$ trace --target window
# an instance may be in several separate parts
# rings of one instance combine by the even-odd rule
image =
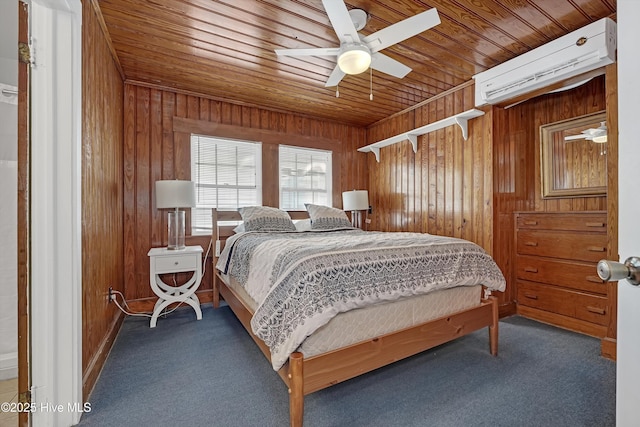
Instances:
[[[261,143],[225,139],[198,135],[191,135],[191,179],[196,183],[196,208],[192,209],[192,234],[211,233],[211,209],[215,207],[221,209],[232,210],[242,206],[261,205],[262,201],[262,172]]]
[[[311,203],[332,206],[332,174],[331,151],[295,147],[280,145],[279,150],[280,192],[280,208],[291,210],[305,210],[304,203]]]

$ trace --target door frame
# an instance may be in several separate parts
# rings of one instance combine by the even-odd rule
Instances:
[[[19,401],[23,402],[30,401],[29,340],[29,312],[28,308],[29,292],[29,255],[30,251],[29,204],[30,163],[29,118],[29,59],[21,53],[18,56],[18,104],[17,155],[18,159],[17,196],[17,295],[18,351],[18,385]],[[28,26],[29,6],[22,0],[18,0],[18,40],[19,46],[29,46]],[[23,411],[18,414],[18,426],[25,427],[29,426],[29,412]]]
[[[30,0],[28,22],[31,57],[27,84],[29,97],[19,98],[28,105],[18,108],[22,111],[27,108],[27,168],[26,207],[21,208],[28,219],[21,226],[27,230],[19,234],[19,246],[26,249],[26,255],[19,261],[28,263],[20,269],[27,277],[20,280],[20,286],[27,296],[28,319],[19,319],[20,324],[30,323],[27,361],[30,365],[31,401],[36,409],[31,414],[31,425],[73,425],[78,423],[84,407],[82,388],[82,276],[81,187],[82,109],[82,0]],[[25,354],[18,354],[21,361]]]

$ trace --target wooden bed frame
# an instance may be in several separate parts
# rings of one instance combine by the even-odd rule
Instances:
[[[305,359],[300,351],[290,355],[289,361],[277,372],[288,387],[290,406],[290,426],[295,427],[303,426],[304,396],[314,392],[440,345],[485,327],[489,330],[490,353],[495,356],[498,350],[498,304],[495,296],[481,301],[479,306],[394,332]],[[232,289],[227,286],[214,269],[218,256],[214,256],[213,306],[218,309],[221,295],[270,362],[270,351],[264,342],[252,333],[250,324],[253,312]],[[226,238],[233,234],[233,226],[219,226],[217,221],[237,221],[241,219],[237,211],[219,211],[213,208],[213,239],[220,242],[221,249]],[[308,218],[307,211],[288,211],[293,220]]]

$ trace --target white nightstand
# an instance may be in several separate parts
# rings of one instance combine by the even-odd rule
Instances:
[[[188,246],[183,250],[170,250],[165,247],[161,248],[152,248],[148,253],[150,260],[150,284],[153,291],[159,298],[155,305],[150,324],[151,329],[156,326],[157,318],[166,307],[173,303],[185,302],[195,310],[197,320],[202,320],[202,314],[199,300],[195,292],[200,285],[202,277],[202,257],[203,249],[199,246]],[[165,283],[160,279],[160,274],[168,274],[193,271],[193,275],[185,284],[178,286],[172,286]]]

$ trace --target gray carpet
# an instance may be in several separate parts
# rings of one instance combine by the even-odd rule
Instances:
[[[559,329],[515,316],[501,320],[499,357],[489,355],[487,333],[485,329],[426,352],[310,395],[305,398],[305,426],[615,426],[615,363],[599,356],[599,340]],[[227,306],[215,310],[209,305],[203,308],[203,319],[197,322],[192,308],[180,309],[165,318],[160,318],[155,329],[148,328],[148,319],[131,317],[126,319],[89,401],[93,410],[83,415],[80,426],[288,426],[288,396],[286,387]]]

